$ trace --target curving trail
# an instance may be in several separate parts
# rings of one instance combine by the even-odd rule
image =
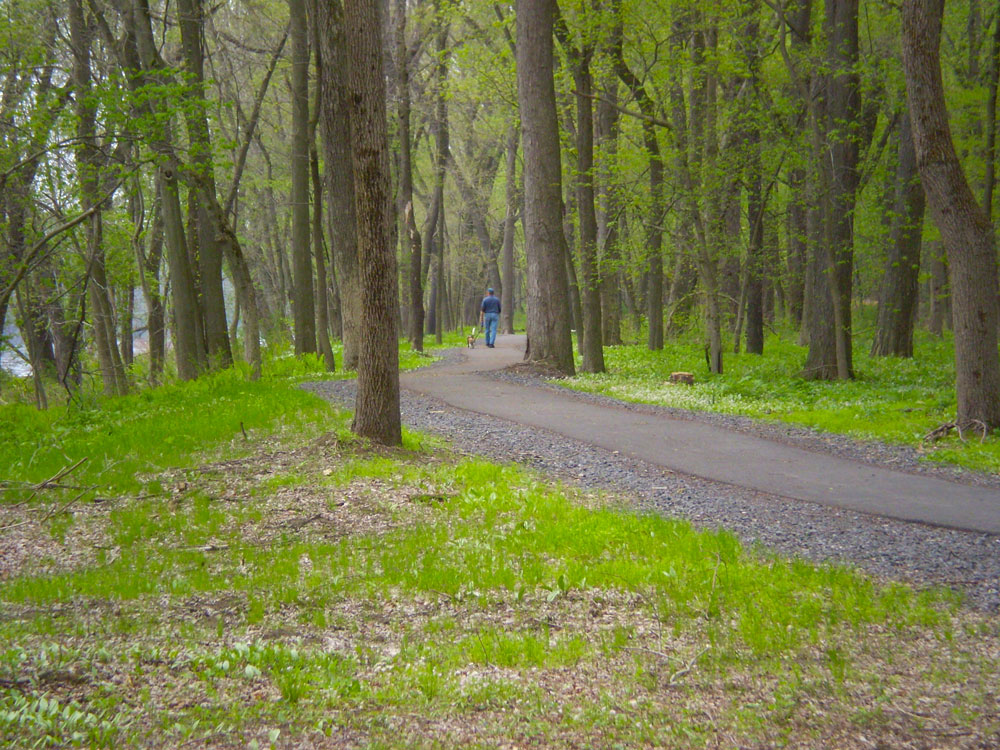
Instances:
[[[954,529],[1000,535],[1000,489],[966,484],[931,476],[897,471],[704,423],[618,407],[550,389],[520,384],[478,373],[505,368],[523,360],[525,336],[499,336],[495,350],[481,346],[464,352],[464,358],[409,373],[400,378],[403,387],[466,411],[497,417],[580,441],[682,474],[782,497],[872,515]]]

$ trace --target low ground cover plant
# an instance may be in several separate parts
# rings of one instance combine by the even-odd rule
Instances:
[[[770,332],[765,343],[765,355],[726,352],[723,375],[712,375],[707,370],[702,342],[693,336],[666,342],[663,350],[654,352],[641,345],[605,347],[606,374],[582,374],[556,382],[567,387],[640,403],[737,415],[789,423],[830,433],[917,447],[930,459],[992,472],[1000,471],[1000,442],[995,435],[964,434],[964,442],[955,432],[941,441],[925,439],[928,433],[955,417],[954,361],[950,336],[937,337],[918,331],[915,359],[868,357],[869,341],[858,335],[855,344],[855,379],[850,381],[809,381],[799,376],[807,350],[794,342],[790,334]],[[671,384],[668,378],[673,371],[694,372],[694,386]]]
[[[149,747],[703,747],[708,746],[897,747],[924,737],[941,747],[979,747],[999,741],[997,619],[964,610],[953,594],[873,581],[843,567],[817,566],[744,548],[731,535],[629,510],[626,498],[589,494],[552,484],[526,471],[450,454],[438,441],[407,432],[402,450],[376,449],[354,439],[346,428],[350,416],[295,388],[294,379],[271,378],[256,386],[262,425],[246,433],[230,422],[227,434],[198,433],[197,443],[162,467],[159,446],[135,443],[134,476],[108,472],[99,498],[69,504],[58,488],[0,501],[0,743],[12,746]],[[177,386],[186,411],[251,397],[222,378],[214,390],[204,383]],[[96,453],[100,435],[83,430],[81,451]]]

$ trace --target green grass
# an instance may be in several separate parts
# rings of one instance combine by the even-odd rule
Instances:
[[[859,731],[891,747],[921,735],[895,707],[926,712],[945,728],[992,738],[998,665],[988,656],[999,631],[995,619],[971,617],[946,589],[917,592],[833,565],[820,566],[746,549],[729,533],[699,531],[684,522],[631,512],[608,498],[582,496],[518,468],[450,456],[435,441],[407,432],[402,449],[374,450],[349,435],[348,416],[296,387],[299,379],[316,376],[314,363],[282,359],[257,384],[232,371],[115,400],[88,411],[27,415],[17,434],[35,442],[33,462],[6,447],[1,455],[7,476],[44,478],[76,456],[89,456],[102,470],[73,480],[101,481],[106,501],[59,510],[64,500],[45,491],[29,505],[0,504],[0,546],[10,538],[38,550],[0,581],[0,743],[12,746],[173,747],[186,743],[241,747],[331,742],[367,747],[638,746],[704,747],[723,730],[744,746],[770,745]],[[185,441],[165,441],[180,430]]]
[[[20,492],[19,487],[46,481],[63,469],[85,460],[65,482],[108,492],[161,492],[159,484],[146,482],[145,475],[171,467],[180,467],[210,446],[226,446],[237,455],[244,435],[265,434],[276,429],[294,430],[330,419],[330,407],[314,396],[288,385],[305,380],[352,377],[355,373],[326,373],[318,356],[295,357],[286,351],[268,352],[260,381],[250,381],[245,365],[206,375],[188,383],[173,381],[159,387],[142,389],[124,397],[106,398],[84,388],[75,400],[40,411],[22,398],[0,405],[0,482],[6,482],[7,491],[0,492],[0,502],[17,502],[32,494],[30,489]],[[400,370],[414,369],[434,362],[434,337],[427,337],[428,354],[416,353],[406,343],[400,346]],[[442,346],[456,345],[460,335],[453,332]],[[340,346],[335,353],[340,364]]]
[[[950,335],[940,338],[917,332],[914,359],[869,357],[869,341],[862,336],[855,338],[855,379],[850,381],[810,381],[799,377],[807,352],[784,336],[768,334],[763,355],[725,353],[723,375],[713,375],[707,371],[702,343],[692,337],[667,342],[662,351],[653,352],[640,344],[605,348],[606,374],[583,374],[558,382],[566,387],[648,404],[740,415],[789,423],[821,431],[917,447],[930,430],[954,419],[956,409],[953,351]],[[924,445],[929,458],[992,472],[1000,471],[1000,440],[992,435],[982,444],[976,435],[963,444],[955,434],[944,441]],[[696,384],[692,387],[668,383],[669,375],[676,370],[695,373]]]

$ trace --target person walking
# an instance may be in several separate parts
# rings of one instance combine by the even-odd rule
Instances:
[[[497,328],[501,310],[500,300],[494,294],[494,290],[492,287],[487,289],[487,296],[483,298],[481,303],[480,318],[480,323],[484,330],[486,346],[489,348],[495,348],[495,343]]]

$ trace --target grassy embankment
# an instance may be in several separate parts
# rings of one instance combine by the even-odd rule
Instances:
[[[605,348],[606,374],[597,375],[584,374],[558,383],[571,388],[648,404],[740,415],[787,423],[857,438],[919,447],[929,459],[985,471],[1000,472],[1000,438],[990,434],[984,442],[975,430],[965,432],[964,441],[954,431],[941,441],[923,441],[925,434],[956,417],[953,350],[950,335],[940,339],[918,331],[916,343],[917,357],[910,359],[869,357],[870,340],[860,335],[855,340],[855,380],[831,382],[808,381],[799,377],[807,350],[793,343],[788,336],[767,335],[764,356],[725,352],[723,375],[708,374],[702,343],[692,337],[666,343],[663,351],[651,352],[642,344]],[[671,371],[694,372],[697,383],[692,387],[668,383]]]
[[[0,745],[15,747],[292,747],[303,741],[330,747],[700,747],[705,746],[894,747],[929,737],[939,746],[981,746],[998,740],[998,621],[958,609],[951,595],[878,584],[843,569],[780,559],[743,549],[730,535],[696,532],[683,522],[633,515],[609,497],[591,496],[542,482],[530,473],[455,456],[434,441],[408,433],[402,450],[375,450],[351,438],[347,416],[294,386],[314,373],[290,359],[273,365],[258,384],[227,373],[62,413],[0,412],[0,477],[8,483],[0,502]],[[29,488],[86,455],[88,461],[48,489]]]

